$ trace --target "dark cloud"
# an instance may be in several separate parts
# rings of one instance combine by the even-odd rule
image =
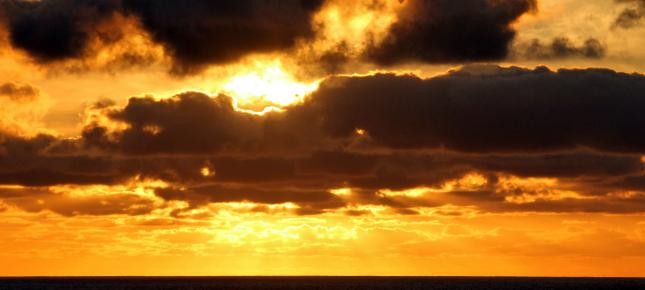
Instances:
[[[211,159],[212,169],[217,176],[217,180],[229,182],[233,181],[241,183],[252,183],[274,181],[292,180],[296,178],[295,164],[292,160],[284,158],[270,158],[262,157],[253,159],[243,158],[232,158],[221,158]]]
[[[621,193],[627,192],[636,193],[645,192],[645,168],[639,172],[634,172],[630,174],[618,175],[602,178],[597,178],[591,177],[580,180],[580,187],[585,187],[592,188],[591,193],[597,195],[602,195],[608,192]]]
[[[520,212],[541,212],[564,213],[574,213],[578,212],[591,213],[601,213],[628,214],[641,213],[645,212],[645,200],[643,197],[631,198],[607,197],[593,199],[578,199],[548,200],[540,200],[533,202],[520,204],[506,203],[499,203],[495,205],[486,205],[481,208],[495,212],[507,212],[511,211]]]
[[[361,175],[374,170],[380,161],[382,156],[366,154],[360,154],[341,151],[317,151],[312,153],[311,157],[301,161],[301,169],[307,172],[320,172],[343,175]]]
[[[579,46],[577,46],[570,41],[568,37],[557,37],[559,38],[554,38],[550,44],[543,44],[540,40],[536,39],[532,41],[521,51],[516,53],[528,59],[543,59],[566,58],[574,57],[595,59],[604,57],[606,54],[606,47],[601,42],[596,39],[592,38],[587,39],[584,43]]]
[[[24,171],[0,173],[0,183],[3,184],[22,185],[27,186],[45,186],[61,184],[91,185],[98,184],[114,184],[122,180],[117,176],[109,174],[97,174],[75,173],[70,173],[45,170],[30,170],[28,171]]]
[[[41,135],[31,138],[24,138],[0,134],[0,184],[31,186],[45,186],[67,184],[87,185],[100,184],[114,184],[125,181],[126,176],[119,173],[114,166],[103,158],[85,155],[81,152],[74,152],[74,155],[62,156],[51,155],[47,153],[51,148],[59,145],[60,141],[51,136]]]
[[[21,85],[10,82],[8,82],[0,85],[0,96],[7,97],[12,100],[17,101],[22,100],[26,100],[28,101],[33,100],[39,96],[39,91],[38,89],[26,84]]]
[[[5,133],[0,130],[0,157],[8,158],[12,159],[17,158],[30,158],[36,156],[43,151],[49,146],[56,142],[56,138],[49,135],[41,134],[31,138],[20,137]],[[16,162],[18,165],[20,162]]]
[[[10,41],[13,46],[25,51],[39,62],[47,62],[82,57],[85,53],[90,41],[97,37],[101,37],[97,32],[97,28],[102,22],[108,20],[119,8],[119,0],[53,0],[41,1],[9,0],[1,2],[0,6],[4,11]]]
[[[466,157],[458,155],[455,159],[467,164],[470,163],[477,171],[486,172],[501,172],[512,175],[523,177],[545,177],[568,178],[576,178],[588,176],[594,176],[604,178],[612,176],[618,176],[635,173],[643,171],[643,164],[638,155],[620,155],[602,154],[586,152],[572,152],[568,153],[527,155],[490,155]],[[457,161],[450,161],[451,164]]]
[[[406,7],[400,14],[397,22],[393,25],[382,43],[374,44],[369,48],[365,54],[368,59],[382,65],[391,65],[402,62],[418,61],[432,63],[450,63],[455,62],[497,60],[505,58],[508,52],[508,46],[516,34],[511,25],[515,21],[522,15],[536,9],[536,0],[503,0],[499,1],[477,0],[458,1],[446,0],[409,0]]]
[[[353,165],[371,163],[370,167],[363,165],[363,169],[344,173],[345,176],[362,176],[373,174],[383,167],[397,167],[409,176],[419,173],[432,173],[439,182],[429,183],[420,183],[415,185],[439,185],[447,180],[459,177],[469,172],[478,172],[510,175],[522,177],[534,177],[577,178],[590,176],[604,178],[615,176],[622,176],[642,172],[643,164],[638,155],[617,155],[586,152],[573,152],[546,154],[465,154],[450,152],[416,153],[365,154],[341,152],[324,152],[328,159],[322,162],[319,158],[320,153],[313,154],[311,158],[303,161],[306,166],[303,170],[310,172],[310,163],[320,163],[325,164],[327,173],[341,172],[341,168],[350,166],[350,160],[356,160]],[[339,158],[346,158],[342,161],[331,163]]]
[[[624,29],[628,29],[636,26],[640,24],[642,19],[644,16],[641,10],[633,8],[627,8],[620,13],[620,14],[616,19],[614,23],[614,27],[619,27]]]
[[[89,46],[94,42],[104,46],[120,41],[129,31],[114,17],[118,15],[132,16],[139,20],[143,29],[149,33],[154,41],[164,46],[174,62],[173,72],[179,74],[197,72],[211,64],[221,64],[233,62],[249,54],[278,51],[291,48],[300,39],[311,37],[314,33],[310,19],[322,4],[323,0],[288,0],[282,1],[266,0],[222,1],[196,0],[180,1],[124,0],[50,0],[44,1],[8,0],[0,2],[0,18],[4,18],[11,45],[26,52],[37,61],[43,63],[71,59],[82,59],[91,54]],[[143,65],[155,62],[155,57],[130,50],[107,65],[109,70],[131,65]],[[87,68],[81,66],[71,69],[83,71]]]
[[[260,128],[255,116],[235,111],[230,97],[222,96],[213,98],[201,93],[191,92],[179,95],[171,99],[159,101],[151,97],[139,98],[131,98],[127,106],[122,110],[111,113],[111,117],[116,121],[120,121],[130,125],[129,129],[119,132],[114,136],[107,136],[107,131],[104,127],[90,126],[84,130],[83,135],[88,146],[94,146],[105,149],[114,148],[126,153],[135,154],[180,153],[211,153],[227,149],[235,150],[254,146],[254,141],[259,138]]]
[[[641,133],[645,123],[645,101],[640,92],[645,91],[645,75],[618,73],[607,69],[561,70],[553,72],[543,67],[532,70],[491,66],[471,66],[445,75],[425,80],[411,75],[382,74],[363,77],[338,77],[327,80],[302,104],[288,111],[302,111],[312,118],[308,124],[317,124],[326,135],[337,138],[355,137],[357,128],[365,130],[374,144],[391,148],[440,148],[468,152],[517,152],[561,150],[587,147],[602,151],[645,153],[645,135]]]
[[[640,25],[645,17],[645,0],[615,0],[616,2],[621,3],[631,3],[635,6],[628,7],[623,10],[617,17],[614,22],[613,27],[616,28],[616,27],[625,29],[629,29]]]
[[[554,211],[630,212],[637,210],[638,206],[623,207],[630,201],[610,195],[614,192],[645,190],[642,176],[643,164],[638,155],[616,155],[587,152],[573,152],[550,154],[467,154],[452,152],[401,152],[363,153],[340,151],[323,151],[297,157],[185,156],[144,156],[100,157],[78,152],[74,155],[52,155],[51,150],[59,141],[45,135],[29,139],[5,136],[2,149],[5,153],[0,158],[0,185],[19,185],[37,187],[29,190],[5,190],[0,198],[29,211],[51,210],[66,215],[89,214],[144,214],[150,211],[147,199],[125,193],[113,196],[70,197],[62,193],[50,193],[45,187],[55,185],[117,185],[133,179],[161,179],[174,186],[155,189],[158,196],[166,200],[187,201],[193,208],[216,202],[253,202],[259,204],[278,204],[290,202],[298,206],[297,214],[316,214],[354,204],[367,204],[387,206],[402,214],[412,214],[415,207],[433,207],[447,204],[480,206],[486,211],[518,211],[523,209],[537,211],[550,211],[538,205],[545,203],[555,203]],[[570,210],[564,209],[569,201],[539,201],[529,204],[505,204],[505,197],[521,194],[537,196],[554,188],[501,191],[497,189],[499,178],[505,176],[559,178],[563,187],[600,200],[611,199],[617,207],[601,210],[597,202],[573,200],[578,205]],[[422,187],[440,188],[447,182],[459,179],[471,173],[481,174],[486,182],[480,190],[467,190],[457,187],[442,195],[433,194],[420,197],[384,196],[378,192],[383,189],[400,190]],[[341,197],[331,193],[330,189],[352,187],[351,195]],[[200,170],[207,167],[212,174],[205,175]]]
[[[286,0],[280,1],[268,0],[226,1],[194,0],[180,1],[123,0],[124,11],[140,16],[142,25],[152,36],[154,40],[164,45],[175,61],[175,73],[184,73],[198,70],[209,64],[219,64],[233,62],[248,54],[277,51],[291,48],[298,39],[312,36],[311,16],[321,5],[323,0]]]

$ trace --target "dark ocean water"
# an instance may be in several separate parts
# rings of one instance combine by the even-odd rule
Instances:
[[[132,277],[105,277],[103,278],[0,278],[0,290],[39,290],[43,289],[68,290],[193,290],[230,289],[361,289],[413,289],[448,290],[475,289],[514,290],[566,290],[588,289],[599,290],[611,289],[622,290],[645,290],[645,279],[615,278],[517,278],[497,277],[493,278],[467,277],[166,277],[148,277],[144,278]]]

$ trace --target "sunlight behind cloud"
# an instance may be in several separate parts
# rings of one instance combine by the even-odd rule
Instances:
[[[317,89],[319,81],[315,81],[311,83],[305,83],[297,81],[293,76],[284,69],[282,64],[278,59],[270,62],[257,62],[252,66],[236,75],[232,76],[222,87],[222,92],[235,98],[239,107],[256,111],[262,111],[266,108],[271,106],[282,107],[298,102],[309,93]]]

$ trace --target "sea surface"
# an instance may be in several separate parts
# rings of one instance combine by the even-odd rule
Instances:
[[[620,290],[645,290],[645,279],[629,278],[540,278],[518,277],[492,277],[488,278],[478,277],[126,277],[40,278],[17,278],[0,278],[0,290],[44,290],[48,289],[63,290],[196,290],[227,289],[350,289],[388,289],[473,290],[482,289],[507,290],[560,290],[592,289],[597,290],[613,289]]]

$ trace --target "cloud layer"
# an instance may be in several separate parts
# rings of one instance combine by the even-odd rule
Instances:
[[[220,202],[249,202],[272,205],[288,203],[296,204],[295,213],[312,214],[343,210],[352,215],[368,213],[351,208],[355,206],[385,206],[400,214],[415,214],[419,209],[446,205],[471,206],[490,212],[524,211],[641,212],[645,209],[642,192],[645,185],[641,156],[645,151],[643,135],[645,103],[639,93],[645,91],[645,76],[597,69],[551,71],[541,66],[532,70],[513,67],[469,66],[439,76],[425,79],[410,75],[380,74],[367,76],[331,77],[301,103],[292,105],[281,112],[271,112],[260,116],[236,110],[228,96],[210,96],[196,92],[186,92],[170,98],[133,97],[124,108],[103,102],[95,107],[102,120],[87,124],[81,139],[63,140],[45,135],[27,138],[4,134],[0,148],[0,184],[44,188],[66,185],[83,186],[115,186],[135,180],[160,180],[166,185],[155,188],[156,196],[165,201],[186,201],[192,209]]]

